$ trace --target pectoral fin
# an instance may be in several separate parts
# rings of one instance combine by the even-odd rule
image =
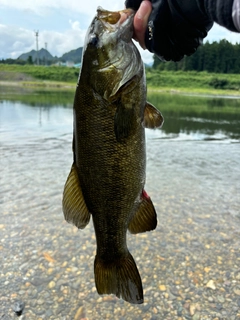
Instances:
[[[156,228],[157,224],[157,217],[155,209],[153,204],[150,198],[144,190],[143,190],[141,198],[141,202],[137,211],[130,222],[128,228],[131,233],[134,234],[140,233],[153,230]]]
[[[134,111],[133,108],[129,108],[125,107],[119,101],[119,104],[115,114],[114,121],[114,130],[116,138],[118,142],[121,142],[123,139],[128,137],[133,124],[134,115]]]
[[[143,124],[145,128],[151,128],[149,129],[159,128],[161,127],[164,121],[163,117],[160,111],[153,106],[153,105],[148,102],[146,102],[146,104],[144,112],[144,119]]]
[[[63,195],[63,199],[62,203],[64,216],[67,222],[74,224],[77,228],[83,229],[88,223],[90,219],[90,214],[88,210],[84,199],[79,181],[77,172],[75,164],[73,164],[65,185]]]

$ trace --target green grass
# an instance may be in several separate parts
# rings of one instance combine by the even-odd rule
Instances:
[[[186,72],[180,71],[159,71],[152,69],[148,68],[146,71],[146,76],[148,88],[151,90],[172,91],[176,90],[177,91],[183,92],[220,94],[240,94],[240,75],[236,74],[221,74],[202,72],[190,71]]]
[[[146,76],[148,91],[157,91],[183,93],[194,93],[220,95],[218,94],[229,95],[240,95],[240,75],[236,74],[216,74],[204,72],[188,71],[189,72],[177,71],[163,71],[155,70],[151,68],[146,68]],[[62,67],[56,66],[48,66],[20,65],[10,65],[0,64],[0,81],[13,82],[18,85],[33,87],[47,87],[58,88],[67,87],[74,90],[78,79],[79,70],[75,68]]]
[[[44,66],[26,65],[20,66],[22,65],[10,65],[0,64],[0,76],[2,72],[2,75],[8,79],[5,80],[14,80],[16,73],[19,74],[29,76],[33,78],[31,79],[42,80],[72,82],[76,83],[78,78],[79,70],[73,67],[49,66]]]

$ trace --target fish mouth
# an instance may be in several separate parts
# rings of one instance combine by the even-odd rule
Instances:
[[[125,21],[134,16],[135,12],[135,11],[131,9],[127,9],[119,11],[114,12],[105,10],[103,8],[99,7],[97,9],[97,18],[104,24],[107,29],[112,29],[112,26],[117,24],[118,25],[122,25]]]

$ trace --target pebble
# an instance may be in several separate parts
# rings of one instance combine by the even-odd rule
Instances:
[[[25,305],[25,303],[21,301],[15,301],[12,308],[13,310],[16,314],[16,315],[20,316],[22,313],[24,309]]]
[[[86,317],[85,312],[85,310],[83,306],[80,306],[77,311],[74,317],[74,320],[80,320]]]
[[[164,285],[159,285],[160,292],[161,291],[166,291],[166,286]]]
[[[55,285],[56,285],[54,281],[51,281],[48,285],[49,289],[51,289],[55,287]]]
[[[216,287],[213,280],[212,280],[208,281],[208,283],[206,285],[206,287],[212,289],[212,290],[216,290]]]
[[[224,303],[225,302],[225,298],[221,295],[218,295],[217,298],[219,302]]]
[[[236,295],[240,295],[240,288],[235,287],[233,290]]]
[[[190,311],[190,315],[193,316],[195,314],[196,308],[195,304],[191,304],[189,309]]]
[[[23,301],[26,305],[22,313],[22,320],[93,320],[111,319],[128,320],[136,319],[143,320],[239,320],[240,300],[240,288],[239,221],[229,214],[230,207],[239,208],[239,201],[234,195],[236,183],[229,186],[230,199],[227,197],[228,189],[216,190],[220,187],[216,183],[212,189],[203,169],[201,178],[192,173],[192,165],[199,162],[199,158],[189,159],[189,171],[185,171],[186,181],[192,186],[186,189],[181,187],[184,182],[177,179],[178,171],[173,174],[175,182],[172,186],[179,185],[178,193],[168,187],[169,181],[161,181],[161,188],[151,190],[151,179],[148,175],[150,194],[158,213],[158,227],[155,231],[136,235],[127,234],[129,249],[136,262],[143,281],[144,305],[132,305],[112,295],[97,295],[94,278],[94,260],[96,252],[96,243],[92,220],[84,230],[79,230],[63,220],[61,204],[62,190],[67,174],[66,158],[72,159],[69,145],[64,157],[65,146],[68,142],[63,135],[56,140],[46,139],[40,135],[41,144],[28,154],[24,142],[15,154],[15,147],[7,146],[12,150],[6,163],[6,171],[9,171],[8,189],[2,198],[0,219],[1,230],[0,249],[1,253],[0,290],[5,296],[0,295],[0,319],[4,320],[18,318],[12,306],[15,301]],[[168,160],[178,162],[187,155],[179,153],[179,143],[171,141],[172,157]],[[58,171],[59,175],[52,174],[51,154],[53,150],[58,155],[57,160],[61,165]],[[47,159],[47,166],[44,161],[35,167],[36,155]],[[18,156],[21,160],[17,171],[12,164]],[[206,190],[200,187],[202,180],[207,182]],[[161,143],[163,154],[167,151],[162,138]],[[164,174],[171,171],[164,163]],[[160,168],[165,157],[155,164]],[[31,176],[25,167],[35,170]],[[22,191],[26,196],[16,198]],[[54,116],[49,108],[49,119]],[[189,141],[184,148],[192,146]],[[202,144],[197,143],[197,148],[202,148]],[[211,142],[211,149],[216,145]],[[0,189],[7,187],[2,184]],[[58,147],[52,148],[55,143]]]
[[[193,315],[192,320],[199,320],[201,316],[199,312],[197,312]]]
[[[37,302],[38,305],[42,305],[46,302],[42,299],[38,299]]]

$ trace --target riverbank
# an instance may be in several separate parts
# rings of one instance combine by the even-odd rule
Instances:
[[[4,87],[4,86],[11,87],[19,87],[33,89],[33,90],[36,89],[40,88],[45,89],[64,89],[75,90],[76,86],[76,83],[64,82],[56,81],[52,81],[36,80],[32,79],[31,81],[24,80],[18,81],[0,81],[0,88],[1,86]]]
[[[146,79],[149,92],[162,92],[176,94],[196,94],[240,97],[240,75],[236,74],[217,74],[204,72],[162,71],[155,70],[151,68],[146,68]],[[71,90],[75,90],[78,78],[79,70],[75,68],[58,67],[54,66],[49,67],[41,66],[32,66],[26,65],[22,66],[16,65],[0,65],[0,86],[15,86],[33,89],[39,88],[49,90],[60,90],[64,89]]]
[[[240,91],[232,90],[227,90],[200,88],[179,88],[174,86],[164,87],[153,87],[150,85],[148,85],[147,88],[148,93],[153,93],[155,92],[162,93],[194,95],[215,96],[228,97],[236,98],[240,98]],[[49,91],[60,91],[64,90],[71,91],[75,91],[76,87],[76,83],[53,81],[45,81],[34,80],[30,81],[0,81],[0,87],[13,87],[17,88],[17,87],[31,91],[40,90],[38,89]]]

